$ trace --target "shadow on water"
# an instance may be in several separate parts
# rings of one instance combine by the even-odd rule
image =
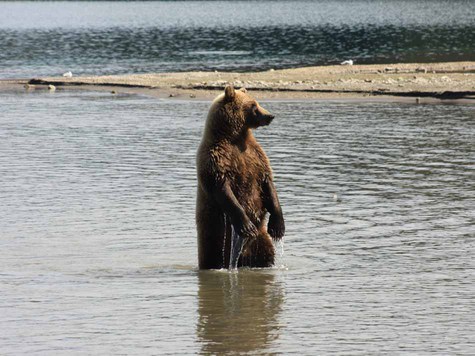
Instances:
[[[276,278],[275,274],[268,270],[240,270],[239,272],[215,271],[201,271],[198,275],[199,280],[198,299],[198,311],[197,336],[202,345],[201,352],[205,354],[240,353],[245,352],[262,351],[268,349],[279,336],[279,316],[282,309],[285,294],[284,287]]]

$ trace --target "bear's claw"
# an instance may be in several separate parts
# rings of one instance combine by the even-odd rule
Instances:
[[[238,234],[244,238],[248,238],[252,239],[256,237],[258,233],[258,231],[255,225],[249,220],[247,221],[242,223],[242,224],[238,229]]]

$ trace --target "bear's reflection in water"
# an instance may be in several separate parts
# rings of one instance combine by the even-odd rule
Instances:
[[[276,281],[275,271],[267,270],[241,270],[237,272],[215,271],[199,271],[198,305],[199,317],[197,327],[198,340],[202,343],[201,352],[207,354],[242,353],[256,351],[265,351],[279,335],[279,323],[278,319],[284,299],[284,289],[281,282]]]

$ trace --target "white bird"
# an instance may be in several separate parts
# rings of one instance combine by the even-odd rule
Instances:
[[[65,73],[64,72],[63,77],[71,78],[73,75],[71,71],[69,71]]]
[[[351,60],[346,60],[342,62],[341,61],[341,65],[351,65],[349,66],[353,65],[354,61],[353,63],[353,60],[349,59]]]

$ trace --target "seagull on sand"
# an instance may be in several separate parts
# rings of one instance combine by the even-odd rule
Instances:
[[[349,59],[350,60],[346,60],[340,63],[342,65],[351,65],[349,66],[353,65],[353,60]]]
[[[73,75],[71,71],[67,71],[69,72],[63,73],[63,77],[71,78]]]

